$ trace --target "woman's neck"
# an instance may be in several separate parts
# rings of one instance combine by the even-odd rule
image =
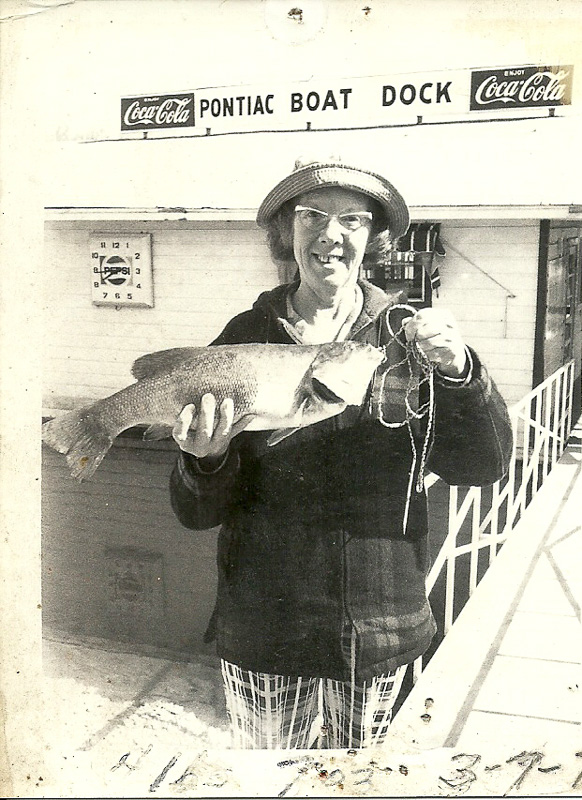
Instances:
[[[318,320],[336,321],[340,322],[348,316],[356,304],[358,296],[357,287],[352,284],[338,289],[325,298],[314,292],[308,285],[301,282],[292,299],[294,309],[307,324],[316,324]]]

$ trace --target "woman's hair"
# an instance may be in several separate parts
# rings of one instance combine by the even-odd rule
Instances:
[[[267,242],[273,260],[283,262],[293,261],[294,257],[293,248],[293,224],[296,199],[292,198],[281,206],[266,224]],[[387,253],[394,249],[395,243],[387,226],[387,218],[379,203],[372,199],[373,224],[364,259],[365,266],[379,266],[385,263]]]

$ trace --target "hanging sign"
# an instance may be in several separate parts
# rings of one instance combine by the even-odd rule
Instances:
[[[189,127],[194,126],[194,93],[180,94],[142,97],[136,98],[124,98],[121,102],[121,130],[147,130]]]
[[[128,97],[121,100],[121,131],[155,131],[184,128],[191,134],[202,135],[290,130],[333,130],[444,122],[464,122],[483,118],[480,112],[487,111],[492,119],[539,114],[540,108],[571,105],[573,66],[538,67],[529,65],[480,70],[456,70],[380,75],[358,78],[315,80],[278,85],[243,85],[202,88],[186,93]]]
[[[572,78],[573,67],[551,66],[553,67],[517,67],[492,70],[482,70],[471,72],[471,93],[470,110],[547,107],[571,104]]]

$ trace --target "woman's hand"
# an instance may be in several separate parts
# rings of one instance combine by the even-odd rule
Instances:
[[[443,374],[449,377],[457,378],[462,376],[467,364],[467,356],[464,343],[457,324],[452,314],[448,311],[432,308],[426,308],[420,310],[413,316],[405,320],[403,324],[406,337],[408,341],[415,341],[418,347],[439,370]]]
[[[232,398],[225,398],[217,409],[216,397],[210,393],[206,393],[201,399],[198,415],[194,404],[188,404],[181,411],[172,432],[173,437],[180,449],[200,459],[204,459],[204,463],[210,470],[218,465],[227,451],[233,435],[234,405]]]

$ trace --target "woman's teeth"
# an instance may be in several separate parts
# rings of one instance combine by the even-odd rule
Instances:
[[[320,262],[325,263],[336,263],[340,261],[342,257],[338,255],[322,255],[316,254],[316,256]]]

